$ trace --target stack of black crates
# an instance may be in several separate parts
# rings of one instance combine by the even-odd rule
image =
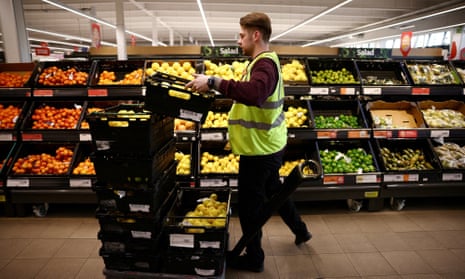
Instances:
[[[97,183],[93,187],[98,199],[98,208],[95,214],[101,226],[97,236],[102,243],[100,254],[104,261],[105,269],[121,272],[131,271],[140,272],[159,272],[161,268],[163,255],[161,246],[162,227],[165,216],[174,202],[176,178],[176,165],[174,158],[176,147],[173,135],[174,123],[174,118],[159,114],[154,114],[144,109],[142,104],[122,104],[104,110],[100,112],[94,112],[88,116],[94,148],[93,159],[97,175]]]

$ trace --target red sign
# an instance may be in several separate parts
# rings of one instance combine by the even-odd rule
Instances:
[[[91,25],[92,37],[92,47],[99,48],[101,45],[101,36],[100,25],[96,23],[92,23]]]
[[[47,47],[41,47],[39,48],[35,48],[35,51],[36,55],[41,56],[49,56],[50,54],[50,49]]]
[[[404,57],[408,56],[409,53],[411,49],[411,46],[412,32],[410,31],[406,32],[402,32],[401,37],[401,41],[400,50],[402,54]]]
[[[135,46],[136,44],[136,37],[133,35],[131,35],[131,46]]]

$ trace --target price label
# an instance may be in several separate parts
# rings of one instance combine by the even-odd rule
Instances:
[[[430,88],[412,88],[411,93],[413,95],[429,95],[430,93]]]
[[[320,139],[326,139],[337,138],[337,132],[335,131],[318,131],[317,134],[317,138]]]
[[[200,186],[203,187],[222,187],[227,186],[227,181],[225,181],[221,179],[201,179],[200,182]]]
[[[364,192],[364,197],[367,198],[378,198],[379,194],[379,192],[377,191],[366,191],[368,192]]]
[[[53,96],[53,90],[40,89],[36,89],[35,91],[34,89],[34,96],[47,97],[49,97]]]
[[[386,174],[385,176],[384,174],[384,181],[387,182],[418,182],[419,180],[419,174],[397,174],[391,175]]]
[[[193,111],[182,109],[180,109],[179,114],[180,118],[189,119],[195,121],[200,122],[201,119],[203,114],[202,113],[198,113]]]
[[[130,213],[131,212],[149,212],[150,210],[150,205],[144,204],[129,204]]]
[[[324,184],[344,184],[344,176],[324,176],[323,181]]]
[[[108,90],[106,89],[88,89],[88,96],[91,97],[96,97],[101,96],[105,97],[108,96]]]
[[[92,187],[92,184],[91,179],[70,179],[70,187],[77,187],[88,188]]]
[[[238,185],[238,179],[229,179],[229,186],[232,187],[237,187]]]
[[[194,248],[194,235],[192,234],[170,234],[169,236],[170,246],[175,247]]]
[[[213,133],[208,133],[203,132],[202,134],[201,132],[201,140],[218,141],[222,141],[224,138],[222,133],[221,132]]]
[[[450,131],[448,130],[432,130],[431,133],[431,137],[434,138],[440,138],[449,137],[450,133]]]
[[[311,88],[310,89],[310,94],[311,94],[328,95],[329,93],[329,88],[319,87],[313,87]]]
[[[152,233],[147,231],[131,231],[131,234],[133,238],[140,238],[147,239],[151,239],[152,235]]]
[[[363,93],[366,95],[381,95],[382,93],[382,89],[380,88],[374,87],[370,87],[368,88],[363,88]]]
[[[418,131],[414,130],[400,130],[398,133],[398,137],[401,138],[417,138],[418,134]]]
[[[355,88],[341,88],[340,90],[340,94],[343,95],[354,95],[355,93]]]
[[[219,241],[200,241],[199,244],[200,248],[212,248],[217,249],[221,248],[221,242]]]
[[[23,133],[22,136],[22,140],[25,141],[42,141],[43,139],[43,138],[42,134],[38,134],[34,133],[30,134],[26,133]]]
[[[92,137],[90,133],[83,133],[79,135],[80,142],[81,141],[92,141]]]
[[[370,135],[369,135],[368,131],[363,130],[361,131],[348,131],[347,137],[350,138],[354,139],[363,138],[369,138]]]
[[[392,138],[392,131],[376,131],[376,129],[373,133],[374,137],[377,138]]]
[[[379,182],[377,175],[357,175],[355,178],[355,180],[356,184],[371,183],[375,183]]]
[[[442,181],[462,181],[463,179],[463,174],[461,173],[443,173],[442,176]]]
[[[10,133],[0,133],[0,141],[12,141],[13,139],[13,135]]]
[[[30,186],[30,182],[29,179],[14,179],[9,178],[7,181],[6,186],[9,187],[28,187]]]

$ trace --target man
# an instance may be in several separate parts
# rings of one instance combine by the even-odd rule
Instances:
[[[267,14],[254,12],[246,15],[240,19],[240,31],[238,43],[242,50],[244,55],[250,56],[251,60],[243,76],[241,81],[228,80],[202,75],[195,75],[195,79],[185,86],[196,91],[203,92],[214,88],[225,96],[234,100],[229,115],[228,130],[232,153],[240,155],[238,182],[238,214],[243,234],[253,231],[254,226],[263,214],[263,204],[282,186],[279,177],[279,170],[282,164],[282,158],[287,142],[287,130],[283,113],[284,91],[279,59],[276,53],[269,50],[269,40],[271,33],[271,22]],[[247,245],[245,254],[233,259],[228,259],[226,264],[230,267],[257,272],[263,272],[264,254],[261,244],[262,231],[260,230],[252,240]],[[295,242],[296,246],[309,240],[311,236],[305,224],[300,218],[292,201],[287,200],[278,212],[282,218],[296,236]]]

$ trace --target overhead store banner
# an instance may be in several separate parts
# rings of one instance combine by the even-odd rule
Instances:
[[[411,49],[411,45],[412,37],[413,33],[410,31],[405,31],[407,32],[402,32],[401,37],[400,51],[404,57],[408,56],[409,53]]]
[[[242,49],[238,46],[226,46],[218,47],[206,46],[202,46],[201,48],[201,52],[204,57],[235,57],[242,56]]]
[[[99,48],[101,45],[101,32],[100,25],[96,23],[92,23],[91,25],[92,43],[92,47],[97,48]]]
[[[392,49],[382,48],[339,48],[338,51],[338,56],[342,58],[361,59],[368,58],[378,59],[382,59],[391,58],[392,54]]]
[[[448,59],[451,60],[465,60],[465,28],[458,28],[454,34],[452,35],[452,39],[451,46],[450,46]]]

